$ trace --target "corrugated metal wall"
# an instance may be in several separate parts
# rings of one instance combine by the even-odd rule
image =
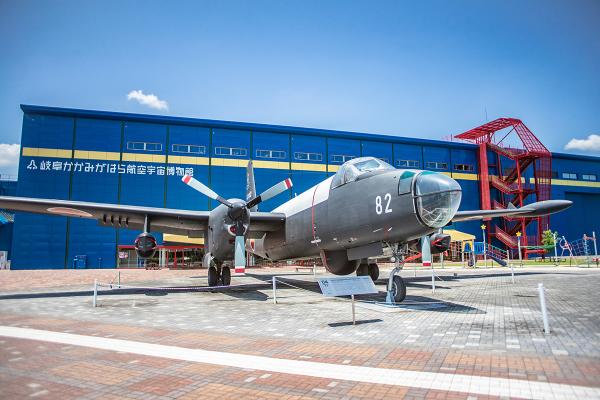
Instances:
[[[462,209],[480,208],[477,178],[477,160],[475,151],[448,143],[436,143],[407,139],[407,143],[378,140],[360,139],[303,134],[298,127],[271,133],[252,129],[230,129],[164,121],[155,123],[131,121],[124,116],[98,119],[29,113],[25,112],[23,121],[22,148],[17,195],[23,196],[203,210],[215,207],[208,199],[180,183],[182,175],[188,172],[223,196],[245,198],[245,167],[249,159],[253,159],[258,193],[289,176],[295,186],[289,196],[281,195],[260,205],[262,211],[269,211],[331,175],[349,158],[369,155],[381,158],[397,167],[429,169],[450,174],[459,181],[463,189]],[[12,267],[16,269],[31,268],[72,268],[74,256],[86,255],[88,268],[115,268],[117,244],[131,244],[139,232],[97,226],[95,221],[19,213],[16,217],[13,242]],[[553,218],[553,228],[569,237],[576,236],[600,224],[598,213],[582,214],[582,210],[600,206],[600,187],[594,183],[581,184],[560,180],[553,187],[553,197],[573,199],[578,203],[571,212]],[[559,160],[554,160],[554,169],[600,174],[600,163],[592,160]],[[457,224],[455,228],[480,236],[479,221]],[[473,171],[458,170],[457,164],[473,166]],[[587,215],[585,224],[578,224],[581,215]]]

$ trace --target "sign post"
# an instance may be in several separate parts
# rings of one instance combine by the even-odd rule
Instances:
[[[487,268],[487,253],[486,236],[485,232],[486,230],[486,226],[487,225],[483,224],[481,226],[483,238],[483,244],[484,262],[485,268]]]
[[[347,296],[351,296],[353,326],[356,324],[355,311],[355,294],[373,294],[378,292],[373,282],[369,276],[349,276],[347,277],[325,278],[319,278],[318,282],[323,295],[327,297]]]
[[[521,232],[519,231],[516,233],[518,245],[518,253],[520,266],[521,268],[523,267],[521,249]]]

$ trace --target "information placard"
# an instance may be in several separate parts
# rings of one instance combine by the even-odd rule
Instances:
[[[366,294],[379,293],[373,282],[369,276],[348,276],[346,277],[324,278],[318,279],[319,286],[324,296],[332,297],[361,294]]]

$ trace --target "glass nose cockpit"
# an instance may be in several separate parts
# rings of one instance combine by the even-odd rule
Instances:
[[[460,206],[461,198],[461,189],[459,184],[453,179],[445,175],[426,171],[417,175],[415,185],[415,197],[417,213],[422,222],[426,225],[433,228],[440,228],[446,225],[452,218]]]
[[[344,184],[355,181],[359,178],[378,173],[381,171],[395,170],[395,168],[386,162],[374,157],[360,157],[348,161],[341,166],[333,178],[331,188],[335,188]]]

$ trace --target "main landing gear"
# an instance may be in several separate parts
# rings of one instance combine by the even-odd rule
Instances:
[[[216,261],[211,255],[207,253],[204,258],[204,265],[208,265],[208,286],[211,287],[222,285],[223,286],[229,286],[231,283],[231,272],[229,266],[223,266],[221,262]]]
[[[219,267],[215,265],[209,267],[208,272],[208,286],[212,287],[215,286],[229,286],[231,283],[231,274],[229,266],[223,266]]]
[[[370,277],[374,283],[379,277],[379,268],[377,264],[375,263],[361,263],[358,268],[356,272],[357,276],[370,276]]]

